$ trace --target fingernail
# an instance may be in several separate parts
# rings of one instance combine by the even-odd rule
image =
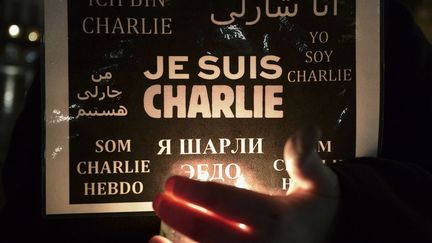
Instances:
[[[157,216],[158,215],[159,217],[159,211],[160,205],[163,200],[163,197],[162,192],[161,194],[157,194],[159,195],[153,200],[153,204],[152,205],[154,210]]]
[[[165,183],[165,187],[164,185],[165,191],[169,192],[174,193],[174,190],[176,182],[176,177],[174,176],[172,177],[170,177]]]

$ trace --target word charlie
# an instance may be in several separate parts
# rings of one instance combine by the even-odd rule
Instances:
[[[196,84],[195,80],[193,85],[178,84],[190,79],[191,74],[184,70],[189,61],[189,56],[170,56],[166,59],[162,56],[157,57],[155,71],[146,70],[143,75],[148,81],[169,80],[175,85],[164,85],[156,84],[152,85],[145,90],[143,99],[144,110],[149,117],[157,119],[164,118],[283,118],[284,114],[280,108],[284,102],[281,96],[283,92],[283,85],[272,85],[252,84],[254,81],[259,84],[263,80],[274,80],[282,77],[282,68],[277,64],[281,57],[277,56],[270,55],[260,58],[259,63],[256,56],[247,57],[243,56],[233,57],[225,56],[221,58],[213,56],[204,56],[198,59],[198,66],[199,70],[197,77],[204,81],[213,81],[212,84]],[[248,72],[247,85],[241,84],[239,80],[243,80]]]

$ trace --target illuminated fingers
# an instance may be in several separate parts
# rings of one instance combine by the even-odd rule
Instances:
[[[321,131],[315,127],[308,127],[300,130],[290,137],[290,138],[285,145],[284,152],[284,158],[288,172],[294,183],[294,189],[290,191],[291,193],[298,189],[301,189],[318,195],[329,196],[337,196],[339,193],[337,176],[330,169],[323,165],[320,157],[316,150],[316,146],[321,135]]]
[[[267,220],[267,215],[275,214],[269,211],[274,209],[273,202],[268,195],[217,183],[209,182],[202,182],[188,179],[184,177],[174,176],[169,179],[165,185],[165,191],[181,199],[204,207],[209,210],[216,212],[221,215],[240,222],[247,222],[253,225],[259,225],[265,223]]]
[[[321,160],[315,149],[318,142],[318,138],[320,137],[320,132],[318,128],[314,127],[308,127],[300,130],[290,137],[290,138],[285,145],[284,150],[284,158],[288,172],[297,187],[308,190],[315,186],[317,176],[321,173],[322,165]]]
[[[164,190],[154,201],[153,206],[156,213],[165,223],[181,233],[199,242],[270,242],[276,231],[284,232],[284,238],[289,242],[297,242],[298,237],[304,237],[294,230],[298,221],[306,224],[308,214],[317,216],[321,205],[330,205],[329,209],[322,212],[332,214],[336,209],[339,192],[337,176],[328,168],[323,165],[316,149],[320,132],[317,128],[308,128],[301,130],[292,136],[285,145],[284,157],[288,171],[296,186],[290,195],[275,197],[226,185],[210,182],[195,181],[184,177],[174,176],[167,180]],[[322,196],[332,196],[324,199]]]
[[[161,193],[155,200],[153,204],[156,213],[165,223],[191,238],[197,241],[204,242],[244,242],[250,240],[253,235],[253,229],[250,227],[242,223],[220,215],[214,212],[192,203],[188,202],[169,193]]]

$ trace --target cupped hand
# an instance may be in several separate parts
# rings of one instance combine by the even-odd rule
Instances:
[[[337,211],[339,199],[339,185],[337,177],[332,170],[322,164],[321,160],[315,149],[320,133],[318,129],[312,127],[302,129],[289,138],[284,149],[284,158],[288,172],[294,183],[286,196],[273,196],[212,182],[200,182],[177,176],[169,178],[165,184],[165,191],[154,200],[153,206],[157,215],[167,224],[178,231],[199,242],[279,242],[302,243],[317,243],[324,242],[329,235]],[[170,241],[160,236],[151,238],[152,243],[165,243]]]

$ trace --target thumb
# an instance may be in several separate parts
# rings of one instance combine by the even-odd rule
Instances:
[[[158,236],[154,236],[147,242],[150,243],[172,243],[171,241],[164,237],[157,235]]]
[[[337,177],[331,169],[323,165],[321,159],[316,150],[318,140],[321,136],[321,132],[320,129],[314,126],[310,126],[301,129],[291,136],[284,146],[284,158],[288,172],[294,183],[294,187],[290,189],[290,192],[300,189],[323,195],[334,196],[338,196],[338,182]]]

